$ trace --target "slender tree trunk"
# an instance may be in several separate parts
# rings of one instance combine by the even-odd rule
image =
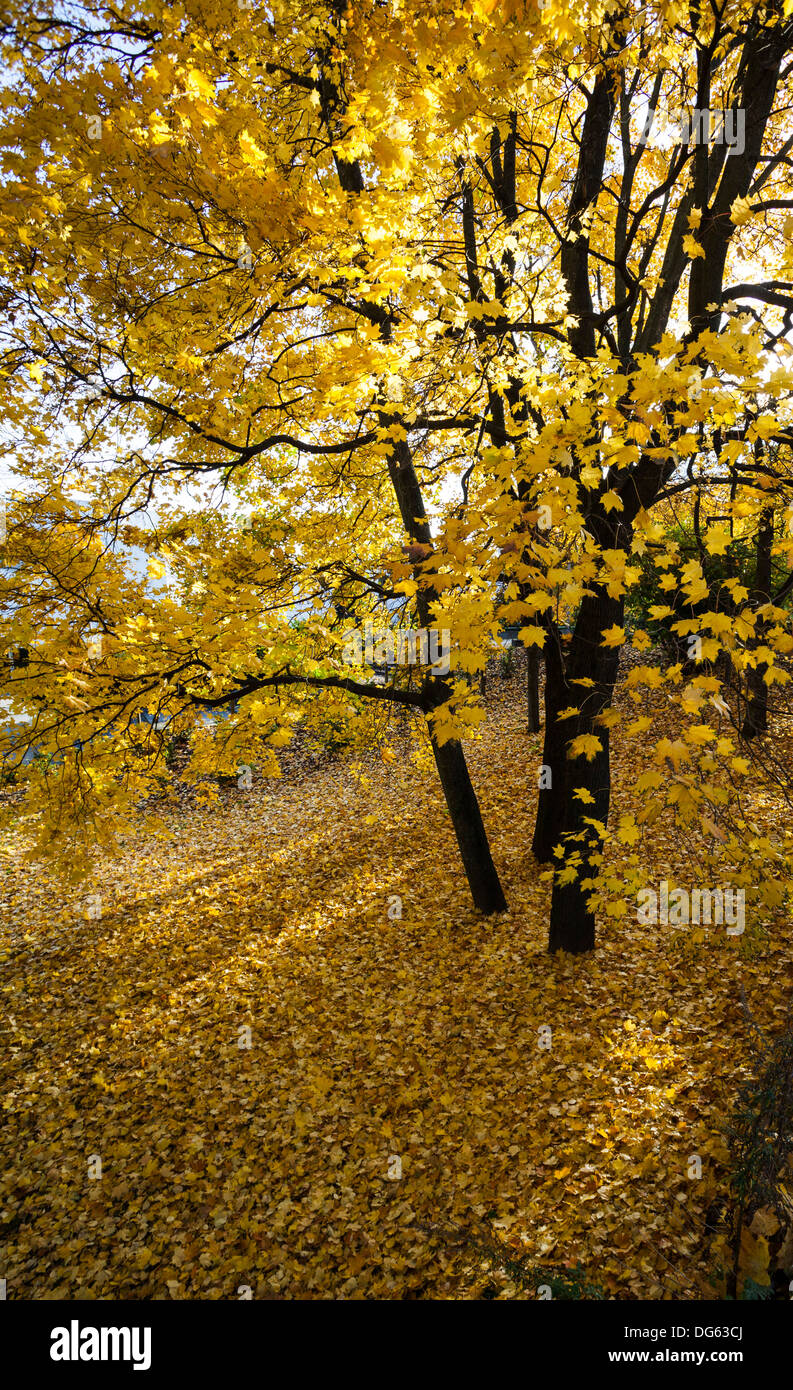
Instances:
[[[527,726],[529,734],[539,732],[541,726],[540,719],[539,678],[539,653],[536,647],[532,645],[527,648]]]
[[[766,732],[768,725],[768,687],[764,678],[765,664],[751,667],[748,673],[748,703],[741,730],[742,737],[749,740]],[[773,536],[773,508],[765,508],[761,516],[757,537],[755,593],[753,597],[756,607],[770,602],[771,588],[771,571]],[[758,623],[755,646],[762,641],[762,623]]]
[[[478,802],[461,743],[456,739],[439,746],[433,735],[431,740],[436,765],[459,848],[474,904],[482,913],[489,914],[506,910],[507,905],[491,853]]]
[[[456,739],[440,745],[433,736],[430,722],[431,741],[436,765],[475,906],[486,915],[506,910],[507,905],[491,853],[478,802],[461,743]],[[432,544],[431,532],[409,446],[402,441],[397,443],[389,462],[389,471],[405,529],[413,541],[430,548]],[[427,676],[423,689],[425,713],[429,719],[433,710],[450,697],[452,689],[442,677]],[[419,563],[413,567],[419,583],[416,604],[422,626],[428,629],[432,621],[431,608],[432,588],[421,575]]]
[[[456,739],[440,747],[431,733],[433,753],[475,905],[485,914],[506,910],[506,903],[492,858],[477,799],[470,777],[462,745]],[[388,460],[388,468],[404,527],[411,540],[427,547],[432,547],[431,530],[410,446],[405,439],[397,442]],[[346,192],[358,194],[364,191],[364,179],[358,160],[350,162],[334,157],[340,184]],[[451,688],[440,679],[431,677],[424,682],[425,714],[451,694]],[[371,322],[379,324],[382,342],[390,342],[392,323],[390,311],[384,305],[370,305]],[[417,607],[422,625],[428,629],[431,620],[430,605],[432,590],[426,586],[417,593]],[[338,99],[338,90],[325,80],[325,98],[328,103],[323,114],[331,139],[334,133],[329,113],[331,102]],[[385,425],[396,423],[398,418],[381,411],[380,422]],[[419,576],[420,566],[415,565],[414,572]],[[514,182],[514,140],[512,177]]]

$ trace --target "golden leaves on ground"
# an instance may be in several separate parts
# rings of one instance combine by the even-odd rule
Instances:
[[[1,972],[5,1019],[0,1220],[9,1297],[234,1298],[246,1284],[256,1297],[449,1297],[476,1294],[485,1277],[478,1257],[459,1262],[470,1234],[486,1227],[505,1249],[582,1267],[590,1281],[615,1297],[708,1297],[711,1262],[703,1214],[726,1180],[722,1125],[748,1057],[746,1026],[736,1000],[741,984],[762,1027],[776,1024],[791,944],[789,927],[776,927],[760,958],[745,958],[714,931],[701,948],[672,950],[670,929],[638,925],[632,903],[623,922],[607,924],[595,956],[573,959],[546,954],[547,895],[527,855],[540,744],[523,733],[520,681],[497,687],[519,702],[497,701],[469,756],[512,911],[484,923],[472,909],[436,781],[406,760],[367,759],[365,778],[336,763],[297,787],[286,779],[223,792],[219,804],[164,812],[171,842],[133,840],[86,890],[100,900],[101,916],[84,912],[84,898],[57,896],[42,872],[13,864],[27,833],[20,825],[4,844],[4,918],[12,928]],[[664,843],[656,828],[654,873],[684,872],[686,845]],[[631,746],[617,732],[614,743],[618,774]],[[692,1154],[701,1158],[702,1178],[689,1177]],[[386,912],[397,895],[403,915]]]

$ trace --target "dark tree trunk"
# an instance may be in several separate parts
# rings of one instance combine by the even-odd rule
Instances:
[[[506,910],[506,903],[492,858],[477,799],[469,774],[462,746],[456,739],[440,747],[431,734],[433,753],[475,905],[485,914]],[[410,446],[406,438],[396,442],[388,461],[389,474],[406,532],[413,542],[432,548],[432,535]],[[347,193],[361,193],[364,189],[363,173],[357,159],[351,162],[335,158],[340,185]],[[423,690],[425,715],[452,693],[450,687],[441,679],[430,677],[425,680]],[[369,304],[371,322],[378,324],[382,341],[390,342],[393,322],[390,310],[382,305]],[[417,608],[423,628],[430,628],[432,588],[425,584],[417,594]],[[323,117],[333,138],[328,110],[337,108],[338,90],[325,79]],[[383,411],[378,418],[385,427],[402,421]],[[414,566],[414,572],[420,579],[420,563]],[[514,143],[513,139],[512,176],[514,183]],[[481,689],[484,696],[484,675]]]
[[[580,954],[593,950],[595,946],[595,917],[587,906],[584,893],[580,885],[580,874],[588,871],[583,866],[576,880],[562,884],[554,883],[549,931],[548,949],[551,954],[562,949],[571,954]],[[593,842],[582,846],[584,853],[584,865],[588,864],[588,856],[597,848]],[[589,839],[594,842],[594,833],[589,831]]]
[[[768,688],[763,675],[765,667],[757,667],[750,670],[748,674],[748,702],[745,715],[741,729],[741,736],[748,741],[767,732],[768,722],[767,714],[768,708]]]
[[[478,802],[461,744],[456,739],[439,746],[433,736],[432,745],[436,765],[455,833],[474,904],[482,913],[489,914],[506,910],[507,905],[491,853]]]
[[[456,739],[439,746],[431,731],[431,741],[436,765],[475,906],[486,915],[506,910],[507,905],[491,853],[478,802],[461,743]],[[405,529],[412,540],[428,547],[432,545],[431,532],[409,446],[403,441],[397,443],[389,463],[389,471]],[[433,709],[448,700],[452,689],[443,678],[428,676],[423,687],[423,708],[429,719]],[[432,588],[425,579],[418,592],[416,602],[420,620],[425,629],[430,629]],[[420,567],[418,563],[413,571],[421,581]]]
[[[749,740],[766,732],[768,725],[768,686],[764,678],[765,664],[750,668],[748,675],[748,703],[741,730],[742,737]],[[773,535],[773,508],[767,508],[762,513],[757,536],[755,593],[753,597],[756,607],[770,602]],[[755,646],[762,641],[762,623],[758,623]]]
[[[563,722],[565,743],[582,734],[596,733],[602,749],[590,760],[582,756],[568,762],[566,774],[567,782],[561,840],[581,856],[575,879],[569,883],[553,882],[548,950],[579,953],[593,949],[595,942],[595,919],[587,904],[591,891],[583,883],[598,871],[591,858],[602,850],[602,841],[595,828],[587,822],[594,819],[607,827],[610,801],[610,755],[608,730],[595,723],[596,716],[610,703],[616,681],[620,647],[603,647],[602,635],[605,630],[622,623],[625,602],[600,592],[583,600],[577,617],[567,664],[567,683],[574,694],[571,703],[579,704],[580,714]],[[585,688],[572,682],[588,676],[596,683]],[[573,792],[585,788],[591,799],[579,799]]]
[[[580,860],[575,879],[568,883],[553,882],[548,947],[551,954],[561,949],[573,953],[581,953],[595,949],[595,917],[586,902],[592,889],[584,888],[584,881],[596,874],[598,866],[591,861],[602,850],[602,840],[593,827],[585,823],[584,817],[598,820],[607,826],[610,795],[610,767],[608,730],[597,729],[603,748],[591,762],[577,759],[574,774],[569,778],[570,788],[561,838],[567,849],[566,836],[571,836]],[[594,797],[595,805],[572,798],[573,789],[585,788]]]
[[[562,830],[566,793],[566,748],[567,734],[563,722],[558,720],[558,713],[572,703],[565,677],[564,663],[558,633],[553,629],[547,635],[545,645],[545,730],[542,767],[538,771],[539,796],[532,848],[533,854],[542,864],[550,861]]]
[[[536,647],[532,645],[527,648],[527,728],[529,733],[539,732],[541,726],[540,719],[539,676],[539,653]]]

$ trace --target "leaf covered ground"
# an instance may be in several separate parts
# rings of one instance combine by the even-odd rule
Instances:
[[[488,721],[469,748],[472,768],[510,912],[483,922],[471,907],[439,787],[430,767],[395,738],[390,754],[324,764],[304,780],[254,780],[250,789],[222,788],[214,805],[183,803],[163,812],[167,835],[138,837],[76,892],[21,859],[29,833],[18,821],[2,846],[3,1011],[0,1235],[9,1298],[236,1298],[247,1286],[255,1297],[427,1298],[537,1296],[510,1281],[507,1258],[582,1271],[608,1298],[714,1297],[713,1215],[726,1193],[724,1121],[752,1058],[752,1025],[774,1033],[785,1019],[793,933],[784,920],[755,923],[738,939],[714,926],[699,943],[667,928],[604,918],[595,955],[576,959],[546,954],[548,887],[529,853],[541,742],[525,733],[521,682],[495,682]],[[685,873],[690,848],[656,826],[647,882]],[[622,759],[636,755],[615,736],[616,811]],[[690,1177],[692,1154],[701,1156],[702,1177]]]

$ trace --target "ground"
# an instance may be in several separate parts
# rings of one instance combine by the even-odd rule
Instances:
[[[752,1065],[752,1026],[773,1031],[782,1023],[793,942],[791,926],[769,922],[738,940],[714,928],[700,944],[629,916],[600,923],[597,952],[581,959],[546,954],[549,887],[529,852],[541,741],[525,733],[521,681],[493,679],[488,721],[467,751],[511,911],[485,921],[472,908],[433,769],[411,763],[399,741],[393,763],[375,756],[324,762],[303,777],[221,789],[215,806],[182,805],[166,812],[167,837],[130,836],[117,862],[104,862],[91,883],[70,891],[20,858],[29,832],[20,819],[2,841],[2,908],[8,931],[0,973],[3,1001],[0,1236],[8,1298],[313,1298],[537,1297],[536,1284],[515,1276],[514,1259],[576,1279],[609,1298],[713,1298],[719,1258],[711,1237],[726,1183],[724,1127],[739,1082]],[[657,831],[650,882],[685,869],[686,845]],[[620,759],[632,755],[616,736],[618,812]]]

